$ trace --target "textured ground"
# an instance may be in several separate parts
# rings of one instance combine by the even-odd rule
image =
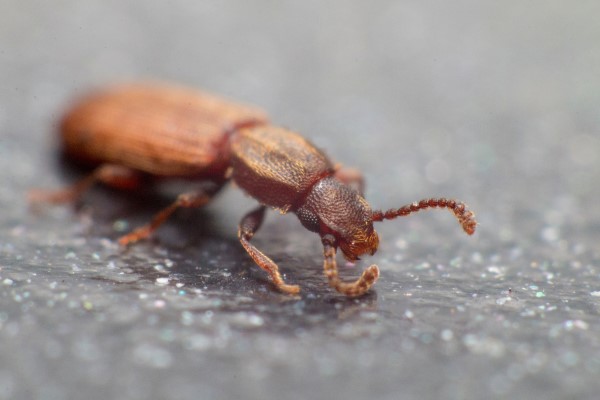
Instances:
[[[600,31],[598,2],[477,1],[301,2],[171,2],[156,6],[128,1],[38,3],[7,0],[0,18],[0,399],[85,399],[331,398],[364,399],[596,398],[600,386],[600,188]],[[329,290],[322,275],[319,237],[304,230],[293,216],[270,214],[255,243],[280,264],[288,281],[303,286],[298,298],[278,294],[236,241],[236,222],[256,203],[231,187],[205,210],[180,212],[152,240],[123,251],[114,240],[123,232],[144,222],[169,199],[125,196],[100,188],[91,191],[78,210],[63,206],[31,212],[24,200],[29,187],[61,187],[79,176],[78,171],[59,163],[53,134],[55,121],[73,96],[105,83],[142,78],[160,79],[203,88],[268,109],[275,121],[305,134],[337,160],[364,170],[368,182],[367,197],[374,207],[391,208],[425,197],[443,195],[465,199],[477,213],[480,225],[475,237],[467,237],[448,213],[439,211],[380,224],[380,252],[341,273],[349,278],[374,261],[383,273],[372,294],[351,301]]]

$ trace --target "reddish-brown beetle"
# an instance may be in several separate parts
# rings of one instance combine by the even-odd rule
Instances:
[[[273,282],[280,291],[292,294],[299,293],[299,286],[285,284],[276,264],[249,242],[262,223],[266,207],[278,209],[282,212],[295,212],[304,227],[319,234],[324,248],[324,271],[331,287],[348,296],[358,296],[368,291],[380,274],[377,265],[370,265],[354,283],[340,281],[335,257],[338,246],[347,260],[355,261],[363,254],[374,254],[378,247],[379,239],[372,222],[391,219],[429,208],[447,208],[455,214],[466,233],[473,234],[476,226],[474,215],[463,203],[445,199],[429,199],[386,211],[373,211],[362,195],[362,178],[357,172],[336,166],[306,139],[286,129],[271,125],[262,111],[188,89],[166,85],[142,84],[122,86],[95,93],[77,103],[64,117],[60,129],[64,151],[71,158],[97,167],[92,174],[67,189],[52,192],[34,191],[30,197],[37,202],[68,202],[76,199],[96,181],[118,188],[135,189],[152,180],[179,178],[214,182],[212,188],[182,194],[168,207],[157,213],[151,222],[120,238],[118,243],[125,245],[147,237],[155,230],[179,207],[199,207],[206,204],[229,178],[262,205],[245,215],[239,225],[238,234],[241,244],[257,264],[270,275]]]

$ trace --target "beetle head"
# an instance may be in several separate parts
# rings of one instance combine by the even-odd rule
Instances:
[[[345,258],[350,261],[358,260],[361,254],[374,254],[378,248],[379,238],[373,227],[372,212],[371,207],[357,191],[333,178],[329,177],[323,179],[313,186],[303,205],[295,211],[304,226],[308,229],[318,233],[322,236],[329,234],[333,235]]]
[[[345,258],[350,261],[355,261],[360,259],[359,256],[363,254],[368,254],[372,255],[378,250],[379,238],[377,232],[371,227],[370,229],[360,230],[356,230],[349,239],[342,237],[338,239],[338,243]]]

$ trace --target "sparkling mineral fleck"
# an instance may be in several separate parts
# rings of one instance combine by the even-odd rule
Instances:
[[[167,277],[161,277],[156,279],[156,284],[161,285],[167,285],[169,282],[169,278]]]

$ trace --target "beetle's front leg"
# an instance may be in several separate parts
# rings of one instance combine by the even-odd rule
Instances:
[[[337,249],[334,236],[327,234],[322,237],[322,243],[324,247],[324,272],[328,279],[330,286],[346,296],[353,297],[359,296],[367,292],[379,277],[379,268],[375,265],[371,265],[362,273],[361,277],[354,282],[342,282],[339,278],[337,263],[335,258]]]
[[[277,265],[268,257],[250,243],[251,238],[260,227],[264,219],[266,207],[262,206],[250,212],[244,216],[240,223],[238,231],[238,236],[242,245],[258,266],[267,272],[270,276],[272,281],[280,291],[290,294],[297,294],[300,290],[299,285],[289,285],[285,283],[280,273]]]

